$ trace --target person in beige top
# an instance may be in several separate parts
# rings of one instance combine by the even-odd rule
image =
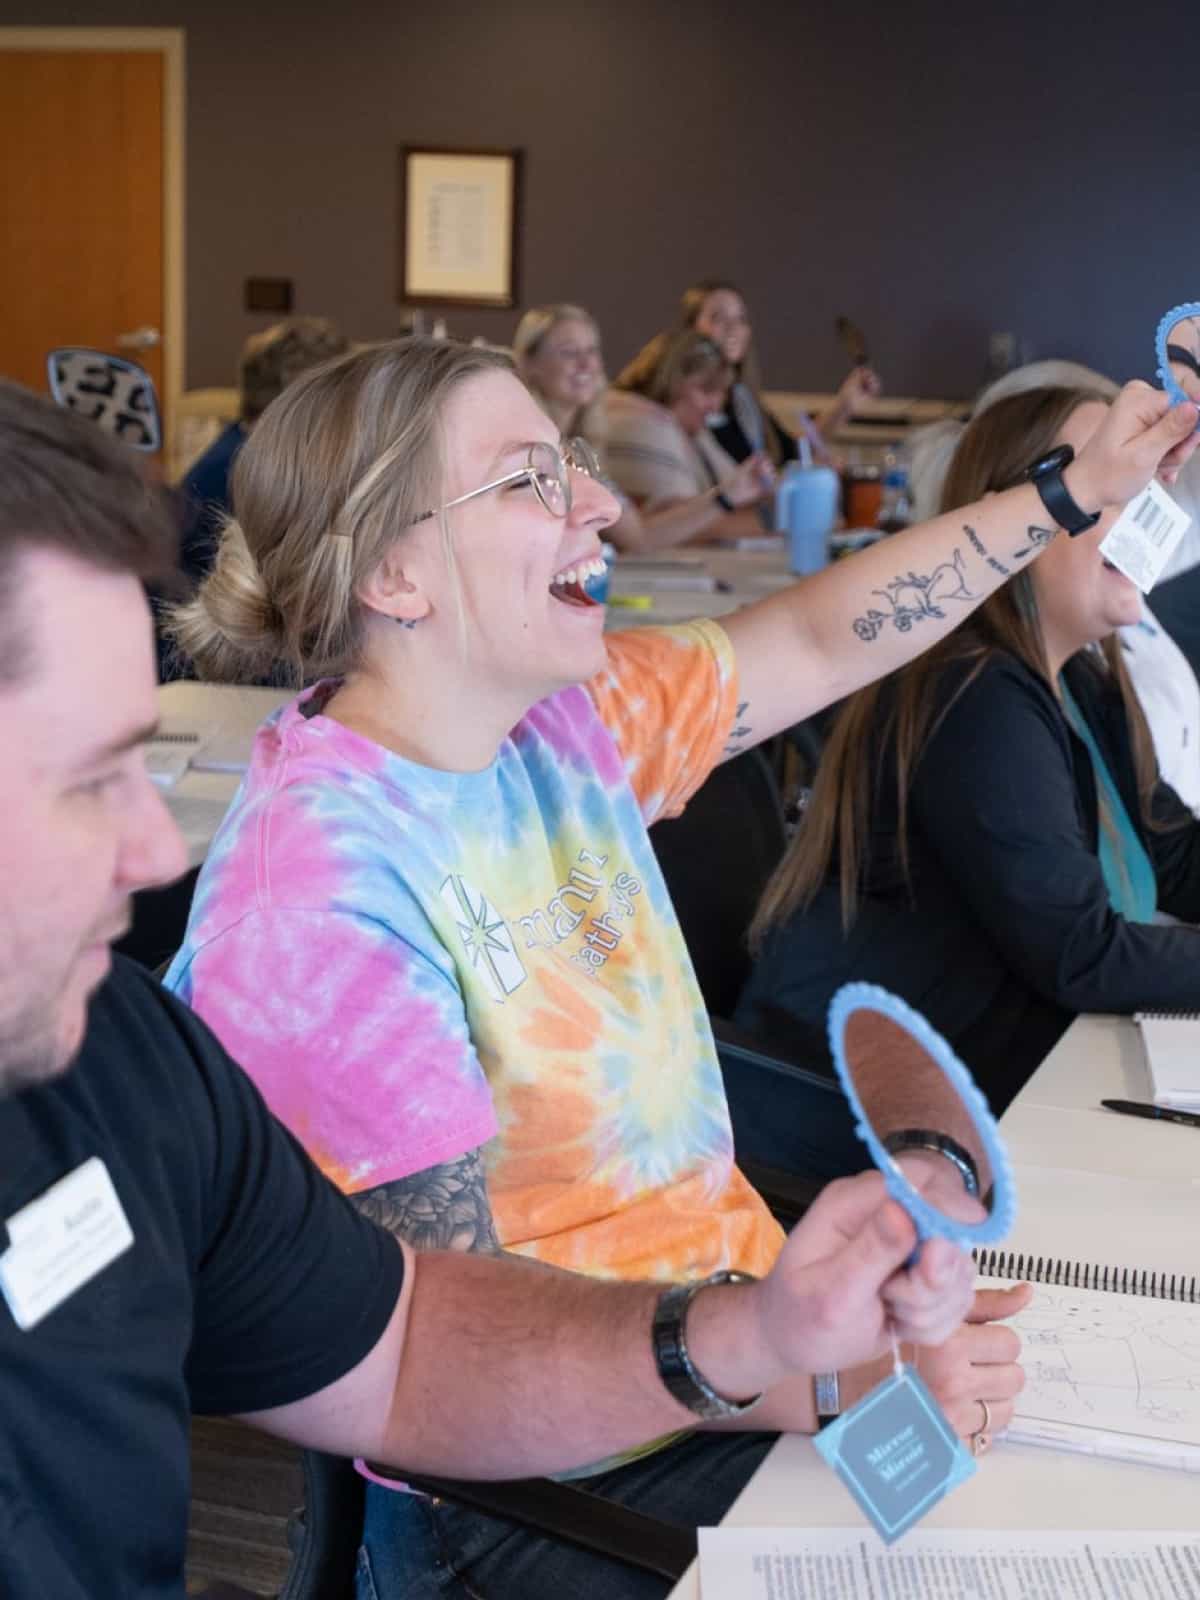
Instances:
[[[733,372],[721,351],[709,338],[687,329],[653,345],[623,371],[607,394],[607,467],[623,493],[638,506],[644,530],[642,548],[658,548],[685,542],[761,534],[765,528],[758,509],[774,492],[775,471],[766,456],[757,452],[738,465],[727,455],[707,428],[706,417],[723,409]]]

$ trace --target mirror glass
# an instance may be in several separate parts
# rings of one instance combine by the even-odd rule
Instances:
[[[1003,1239],[1010,1231],[1016,1208],[1011,1169],[997,1124],[969,1072],[940,1035],[901,999],[874,985],[850,983],[836,993],[829,1014],[830,1043],[837,1072],[856,1119],[856,1129],[886,1181],[888,1190],[910,1215],[921,1239],[941,1234],[966,1248]],[[987,1216],[972,1224],[933,1205],[910,1181],[884,1144],[888,1136],[903,1130],[919,1130],[934,1147],[939,1136],[952,1142],[952,1148],[968,1152],[976,1167]],[[943,1155],[934,1157],[953,1172],[954,1162]]]
[[[94,349],[69,347],[52,350],[47,358],[50,393],[56,402],[92,420],[135,449],[147,452],[159,451],[162,443],[162,429],[156,389],[149,373],[133,362]]]
[[[1156,351],[1159,378],[1174,403],[1189,400],[1200,404],[1200,301],[1179,306],[1167,312],[1160,321],[1156,338]]]

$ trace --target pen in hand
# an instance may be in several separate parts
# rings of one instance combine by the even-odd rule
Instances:
[[[1101,1105],[1107,1109],[1122,1114],[1171,1122],[1186,1126],[1200,1128],[1200,1114],[1191,1113],[1154,1105],[1120,1100],[1102,1100]]]

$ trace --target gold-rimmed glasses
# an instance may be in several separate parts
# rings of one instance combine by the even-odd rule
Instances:
[[[530,444],[527,461],[523,467],[476,488],[416,517],[413,524],[420,523],[479,496],[523,480],[530,482],[540,503],[555,518],[565,518],[571,510],[572,498],[570,471],[575,469],[594,479],[600,478],[600,467],[595,452],[585,440],[577,437],[566,441],[560,449],[543,441]]]

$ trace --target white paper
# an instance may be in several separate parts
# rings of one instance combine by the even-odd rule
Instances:
[[[1144,593],[1149,593],[1163,571],[1192,519],[1156,480],[1151,480],[1142,494],[1129,502],[1100,545],[1100,553]]]
[[[1022,1340],[1021,1362],[1027,1379],[1006,1436],[1014,1441],[1200,1472],[1200,1306],[1136,1294],[1035,1283],[1032,1303],[1011,1321]],[[984,1277],[981,1284],[1002,1287],[998,1280]]]
[[[1195,1532],[1046,1532],[985,1530],[915,1531],[890,1549],[875,1534],[858,1529],[702,1528],[698,1531],[702,1600],[1066,1600],[1200,1600],[1200,1539]]]

